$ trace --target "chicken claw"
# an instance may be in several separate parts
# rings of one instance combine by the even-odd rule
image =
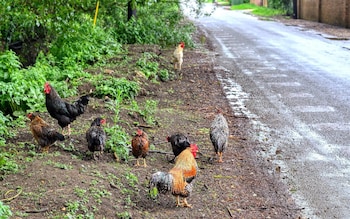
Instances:
[[[188,204],[187,200],[186,199],[185,197],[183,200],[183,207],[193,208],[192,207],[192,205]]]
[[[48,153],[49,151],[49,146],[44,146],[43,148],[42,146],[41,152],[44,153]]]

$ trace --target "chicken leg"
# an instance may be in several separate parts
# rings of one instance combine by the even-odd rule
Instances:
[[[136,160],[136,162],[135,166],[138,166],[136,167],[140,166],[138,157]]]
[[[147,159],[143,158],[144,166],[145,167],[147,167],[146,160]]]
[[[223,152],[218,152],[219,159],[218,162],[221,163],[223,162],[222,158]]]
[[[176,203],[176,207],[185,207],[192,208],[192,205],[188,204],[187,199],[185,198],[183,198],[183,202],[180,201],[180,196],[176,196],[177,198]]]
[[[41,151],[43,152],[41,153],[48,153],[49,151],[49,149],[50,145],[48,145],[43,147],[42,147]]]

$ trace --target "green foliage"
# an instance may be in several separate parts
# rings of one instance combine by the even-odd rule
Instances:
[[[149,194],[150,198],[155,199],[157,198],[155,197],[157,197],[159,192],[158,191],[157,187],[153,187],[149,190]]]
[[[155,125],[156,121],[155,117],[154,116],[158,106],[158,101],[154,100],[146,100],[143,106],[141,108],[139,105],[135,100],[131,100],[129,110],[131,114],[133,112],[138,114],[142,117],[146,124],[151,125]]]
[[[1,147],[0,148],[0,177],[1,175],[0,180],[3,180],[4,176],[11,173],[15,173],[17,172],[19,168],[16,162],[13,160],[14,156],[12,153],[7,152],[3,151]]]
[[[85,200],[81,200],[83,201],[67,201],[65,204],[67,208],[67,212],[65,216],[62,218],[67,219],[80,218],[89,219],[93,219],[95,218],[93,213],[89,211],[88,206],[87,208],[85,204],[89,201]]]
[[[252,13],[259,16],[269,17],[279,15],[284,15],[285,13],[285,11],[278,9],[274,9],[262,7],[258,7],[260,8],[254,9]]]
[[[284,15],[285,13],[285,11],[280,9],[276,9],[263,7],[257,6],[254,4],[239,4],[241,5],[237,5],[231,6],[232,11],[233,10],[240,10],[253,9],[252,12],[252,14],[260,16],[269,17],[279,15]]]
[[[140,89],[140,87],[137,82],[127,80],[126,78],[102,77],[104,76],[100,75],[93,80],[93,82],[96,88],[95,95],[99,97],[109,96],[115,99],[119,98],[119,97],[123,99],[133,99],[138,93]]]
[[[156,55],[153,53],[144,52],[142,56],[136,63],[136,64],[148,79],[157,79],[157,74],[159,66],[160,65],[156,62],[151,60],[154,59]]]
[[[127,219],[132,218],[130,213],[126,211],[118,213],[116,213],[117,218],[120,219]]]
[[[140,71],[144,74],[147,79],[154,80],[160,79],[162,81],[168,81],[169,79],[169,73],[167,69],[160,69],[159,66],[158,61],[159,57],[155,53],[145,52],[144,52],[141,57],[137,60],[136,64]]]
[[[4,203],[0,201],[0,219],[6,219],[10,217],[11,215],[12,217],[12,211],[11,213],[10,207],[4,204],[2,204]]]
[[[138,181],[138,180],[137,176],[130,172],[126,172],[128,173],[125,173],[125,177],[129,185],[130,186],[136,188]]]
[[[250,4],[250,3],[248,4],[243,4],[235,5],[231,6],[231,10],[240,10],[255,9],[260,7],[254,4]]]
[[[1,54],[0,52],[0,81],[4,82],[8,82],[11,81],[11,74],[18,71],[20,69],[21,65],[21,64],[18,57],[13,51],[8,50],[4,52]]]
[[[170,77],[169,73],[167,69],[161,69],[158,74],[159,74],[159,79],[162,81],[167,81],[171,78]]]
[[[118,159],[128,161],[129,154],[129,150],[128,147],[130,144],[129,136],[128,135],[122,127],[118,125],[113,125],[113,126],[105,128],[106,134],[107,132],[108,138],[106,144],[106,149],[109,150],[117,155]]]
[[[13,137],[14,136],[12,131],[9,129],[10,123],[14,120],[9,116],[5,116],[1,110],[0,112],[0,147],[3,146],[5,146],[5,138]]]
[[[177,2],[159,2],[155,4],[150,3],[138,8],[137,20],[133,19],[127,22],[123,18],[124,14],[118,14],[120,19],[109,20],[109,22],[113,22],[114,26],[118,27],[116,30],[116,37],[119,42],[130,44],[138,43],[143,44],[156,44],[164,46],[170,45],[174,45],[181,41],[185,42],[187,46],[191,47],[194,45],[191,38],[191,34],[195,29],[193,24],[181,23],[184,18],[180,11]]]
[[[104,129],[105,130],[108,137],[107,136],[106,146],[106,150],[113,152],[118,159],[125,160],[127,161],[129,156],[129,151],[128,147],[130,144],[129,136],[128,135],[122,127],[117,124],[119,121],[119,116],[120,108],[122,101],[122,97],[118,95],[118,98],[114,100],[109,103],[109,108],[113,110],[115,114],[113,118],[113,125]]]
[[[268,7],[273,9],[277,9],[284,12],[283,15],[288,15],[292,14],[293,10],[293,1],[291,0],[269,0],[268,3]]]
[[[57,62],[61,64],[63,68],[76,65],[74,64],[78,62],[80,66],[84,66],[87,64],[92,64],[103,58],[102,56],[113,55],[119,52],[121,48],[121,44],[117,43],[110,33],[97,26],[96,27],[92,26],[92,20],[89,16],[85,15],[81,15],[77,21],[71,21],[69,27],[65,30],[64,34],[59,35],[54,42],[52,42],[50,49],[51,54],[56,58]]]

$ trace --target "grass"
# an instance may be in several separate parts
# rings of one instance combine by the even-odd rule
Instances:
[[[286,13],[285,11],[278,9],[274,9],[265,7],[261,7],[253,4],[239,4],[241,5],[237,5],[231,6],[231,10],[252,10],[251,13],[258,16],[269,17],[280,15],[285,15]]]

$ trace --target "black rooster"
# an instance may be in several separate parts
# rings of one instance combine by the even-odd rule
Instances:
[[[185,135],[181,133],[177,133],[167,137],[167,141],[171,143],[172,149],[173,152],[175,157],[169,162],[174,162],[174,159],[184,150],[188,147],[190,147],[190,143],[188,137]]]
[[[62,129],[68,127],[68,135],[69,137],[71,133],[70,128],[70,123],[77,119],[76,118],[76,117],[84,113],[85,110],[89,101],[89,96],[85,95],[81,97],[76,101],[72,103],[68,103],[63,100],[52,86],[47,82],[46,82],[44,86],[44,90],[46,97],[46,107],[50,115],[57,120]]]

